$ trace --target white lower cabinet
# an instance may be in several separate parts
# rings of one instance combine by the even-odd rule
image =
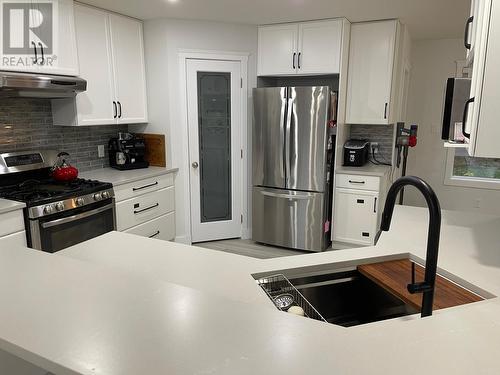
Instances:
[[[334,199],[333,236],[332,238],[333,242],[361,245],[374,245],[377,239],[381,217],[380,210],[385,200],[386,180],[384,177],[343,174],[336,175],[336,186]]]
[[[115,188],[117,230],[127,233],[168,241],[175,239],[175,191],[173,174],[149,178],[124,185]]]
[[[349,189],[337,189],[335,195],[335,210],[334,233],[334,240],[340,242],[363,244],[369,245],[374,243],[377,233],[377,223],[378,201],[379,197],[377,192],[364,191]]]

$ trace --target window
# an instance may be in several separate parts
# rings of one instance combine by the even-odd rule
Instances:
[[[500,189],[500,159],[478,158],[470,157],[465,149],[460,148],[448,149],[445,184],[448,185],[489,189]]]

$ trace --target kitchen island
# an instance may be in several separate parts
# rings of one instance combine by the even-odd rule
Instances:
[[[147,239],[121,233],[110,233],[53,255],[22,248],[8,248],[0,250],[0,291],[3,303],[0,312],[0,348],[56,374],[295,374],[422,374],[496,374],[500,372],[497,356],[500,340],[500,289],[500,217],[444,211],[438,272],[488,299],[482,302],[436,311],[432,317],[423,319],[415,315],[349,328],[345,328],[279,312],[256,283],[252,275],[272,273],[285,269],[312,267],[342,267],[408,257],[421,262],[425,256],[428,214],[425,208],[397,207],[391,231],[382,235],[377,246],[264,260],[223,253],[196,247]]]

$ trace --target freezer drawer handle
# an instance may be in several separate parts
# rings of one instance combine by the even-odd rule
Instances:
[[[159,207],[159,203],[158,203],[154,204],[154,205],[141,210],[134,210],[134,214],[139,214],[153,209]]]
[[[155,233],[147,237],[152,238],[153,238],[159,235],[160,233],[160,231],[156,231]]]
[[[312,195],[298,195],[282,194],[267,192],[263,192],[265,191],[261,192],[263,195],[271,197],[287,199],[294,200],[308,200],[312,198],[314,196]]]
[[[354,184],[363,184],[367,183],[365,181],[361,181],[349,180],[349,183]]]
[[[133,188],[132,190],[135,191],[133,192],[143,190],[157,185],[160,183],[157,182],[147,185],[137,188]]]

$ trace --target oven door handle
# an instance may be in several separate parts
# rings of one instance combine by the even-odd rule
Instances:
[[[44,229],[71,222],[85,218],[105,211],[113,208],[115,203],[111,203],[111,204],[98,208],[94,210],[71,216],[47,222],[42,223],[41,225]]]

